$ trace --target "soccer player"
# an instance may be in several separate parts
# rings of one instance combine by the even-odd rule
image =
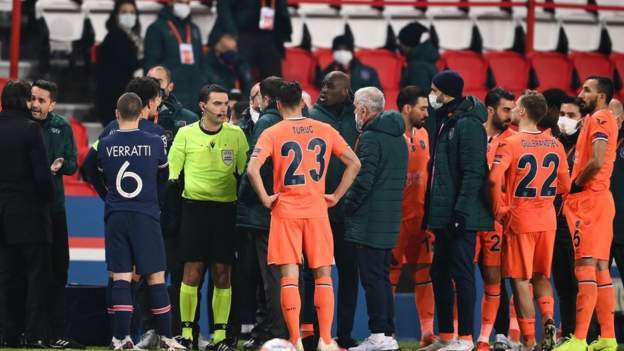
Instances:
[[[118,99],[116,114],[120,131],[102,139],[98,145],[97,162],[106,182],[105,209],[105,231],[106,260],[108,269],[112,274],[111,301],[114,314],[112,347],[116,350],[135,348],[130,337],[130,325],[133,309],[132,294],[130,285],[134,267],[139,275],[147,276],[150,294],[151,310],[155,318],[160,339],[160,347],[172,350],[181,350],[186,349],[173,339],[171,333],[171,307],[164,277],[166,266],[166,260],[160,225],[159,189],[166,181],[168,173],[168,166],[164,143],[159,137],[138,129],[138,120],[142,107],[141,99],[135,93],[126,93]]]
[[[495,222],[495,231],[482,231],[477,233],[476,249],[475,259],[480,266],[480,270],[484,281],[484,293],[482,304],[481,330],[477,345],[477,351],[489,351],[489,338],[496,321],[502,294],[505,307],[508,300],[505,288],[501,284],[501,260],[503,229],[501,223]],[[498,147],[505,139],[515,133],[509,126],[511,122],[511,112],[515,105],[515,98],[513,94],[501,88],[495,88],[486,95],[485,102],[488,118],[484,125],[488,140],[487,154],[486,154],[488,166],[491,169]],[[497,328],[497,342],[511,346],[505,335],[500,332],[508,327],[503,328]],[[507,307],[502,309],[508,311]]]
[[[407,86],[401,90],[397,98],[397,105],[405,123],[405,139],[408,145],[408,172],[403,193],[400,230],[396,246],[393,250],[393,260],[390,270],[390,281],[395,288],[398,283],[401,272],[401,268],[404,263],[408,264],[415,284],[414,291],[415,300],[421,328],[421,340],[420,347],[424,347],[430,344],[435,338],[433,326],[434,318],[434,304],[433,289],[429,272],[433,256],[433,234],[422,228],[424,209],[425,194],[428,176],[429,148],[429,139],[426,129],[422,128],[428,116],[428,94],[416,86]]]
[[[201,89],[199,106],[203,116],[199,121],[179,129],[169,153],[170,171],[170,181],[177,182],[184,170],[184,183],[180,233],[180,259],[185,262],[180,294],[180,310],[182,329],[183,344],[190,345],[193,338],[193,329],[198,298],[198,286],[204,273],[206,265],[210,265],[214,287],[212,303],[214,322],[213,344],[215,348],[223,351],[231,347],[225,341],[226,334],[225,329],[228,321],[232,296],[231,285],[231,265],[234,259],[235,247],[235,226],[237,191],[237,180],[245,168],[248,145],[245,135],[240,128],[227,123],[228,91],[223,87],[216,85],[207,85]]]
[[[575,250],[575,273],[578,283],[578,290],[576,306],[576,324],[574,334],[555,351],[581,351],[587,348],[586,339],[589,326],[595,309],[600,328],[600,337],[588,347],[590,351],[615,351],[617,347],[614,330],[614,293],[609,268],[610,249],[613,236],[613,222],[615,214],[615,207],[613,197],[610,191],[610,179],[616,155],[618,128],[616,118],[608,108],[614,90],[612,81],[606,77],[591,76],[585,82],[579,96],[583,101],[582,106],[583,114],[592,114],[583,120],[583,125],[578,139],[572,175],[573,182],[570,194],[565,200],[564,210],[570,229]]]
[[[519,132],[499,143],[490,173],[489,180],[493,209],[496,219],[502,223],[505,230],[505,239],[503,243],[503,272],[505,276],[511,278],[518,320],[523,338],[523,347],[530,350],[536,347],[535,330],[535,315],[533,296],[538,300],[544,326],[542,350],[552,350],[556,342],[556,328],[553,321],[554,307],[553,291],[549,280],[556,226],[556,214],[553,202],[557,192],[568,192],[570,185],[565,150],[549,131],[542,132],[536,127],[547,111],[546,101],[542,95],[535,92],[529,91],[518,99],[516,106],[512,111],[512,121],[519,126]]]
[[[320,338],[317,349],[321,351],[338,351],[338,346],[331,336],[331,326],[333,318],[334,302],[331,274],[331,266],[333,262],[333,241],[327,208],[335,205],[343,196],[359,171],[360,165],[358,158],[338,132],[329,125],[302,116],[301,88],[297,82],[284,82],[277,97],[277,107],[284,120],[264,131],[257,142],[248,165],[247,173],[254,189],[265,207],[272,208],[268,252],[268,263],[279,266],[281,270],[281,300],[282,310],[290,335],[290,339],[299,351],[303,350],[299,329],[301,303],[298,284],[299,267],[302,263],[302,256],[305,252],[307,263],[314,273],[315,279],[314,303],[317,311]],[[331,154],[338,157],[346,167],[341,181],[333,194],[325,194],[325,178]],[[266,191],[259,170],[270,156],[273,163],[274,194],[269,196]]]

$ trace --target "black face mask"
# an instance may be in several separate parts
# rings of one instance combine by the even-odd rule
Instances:
[[[230,65],[235,64],[238,60],[238,52],[234,50],[229,50],[231,51],[227,51],[220,55],[221,60],[226,64]]]

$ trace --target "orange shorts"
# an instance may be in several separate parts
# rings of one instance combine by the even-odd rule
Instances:
[[[529,279],[533,276],[533,273],[540,273],[547,277],[550,277],[556,230],[546,231],[524,233],[514,233],[510,231],[506,232],[503,238],[502,268],[504,277],[508,278]]]
[[[268,264],[280,265],[289,264],[303,264],[303,253],[305,255],[308,266],[313,269],[332,265],[334,261],[333,254],[334,250],[333,243],[333,237],[330,223],[328,218],[280,218],[272,215],[271,219],[268,246]]]
[[[417,218],[401,221],[399,235],[396,245],[392,252],[394,259],[399,265],[406,264],[431,264],[433,257],[433,247],[434,235],[429,231],[421,229],[422,219]]]
[[[477,237],[474,263],[480,263],[485,266],[492,267],[501,267],[501,261],[503,230],[502,225],[495,221],[495,231],[483,231],[477,233]]]
[[[564,211],[572,236],[575,252],[575,259],[590,258],[601,260],[609,260],[612,241],[613,239],[613,224],[615,213],[615,207],[613,198],[610,191],[598,192],[585,191],[568,195],[564,202]]]

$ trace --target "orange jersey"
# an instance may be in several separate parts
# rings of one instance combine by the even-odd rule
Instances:
[[[492,164],[494,160],[499,144],[503,141],[510,136],[514,135],[518,132],[510,128],[508,128],[499,134],[488,139],[487,152],[486,156],[488,165],[491,170]]]
[[[509,205],[509,210],[505,226],[515,233],[523,233],[556,230],[556,215],[553,202],[556,194],[569,191],[570,185],[566,156],[563,146],[548,132],[527,132],[521,131],[500,143],[495,157],[490,175],[490,181],[494,184],[495,212],[499,213],[500,209],[498,204],[504,203]],[[506,191],[504,195],[500,192],[502,184],[506,184]]]
[[[429,151],[429,141],[427,132],[425,128],[418,129],[414,128],[410,134],[405,134],[406,141],[408,145],[408,172],[403,192],[402,213],[401,217],[403,221],[415,218],[422,218],[424,215],[424,205],[428,174],[428,164],[430,156]]]
[[[327,207],[324,196],[325,192],[325,178],[331,155],[340,156],[349,146],[336,130],[329,125],[309,118],[286,119],[265,130],[259,138],[252,155],[262,161],[272,157],[273,167],[274,193],[280,193],[271,214],[284,218],[323,218],[328,216]]]
[[[606,152],[603,165],[598,174],[588,180],[584,186],[584,190],[599,191],[609,190],[610,186],[610,180],[613,169],[616,156],[616,152],[618,133],[616,118],[609,109],[603,109],[584,119],[576,145],[575,159],[572,171],[572,179],[576,179],[591,159],[593,151],[592,146],[595,141],[602,140],[607,142]]]

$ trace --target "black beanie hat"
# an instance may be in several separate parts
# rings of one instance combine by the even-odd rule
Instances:
[[[463,78],[456,72],[452,70],[445,70],[438,73],[433,77],[432,81],[435,86],[443,93],[449,96],[456,98],[462,97],[463,92],[464,82]]]
[[[409,47],[414,47],[420,44],[421,34],[428,32],[427,28],[418,22],[411,22],[402,28],[399,33],[398,36],[400,43]]]
[[[332,51],[336,51],[339,47],[346,47],[349,51],[354,51],[354,43],[352,38],[346,35],[339,35],[334,38],[332,44]]]

